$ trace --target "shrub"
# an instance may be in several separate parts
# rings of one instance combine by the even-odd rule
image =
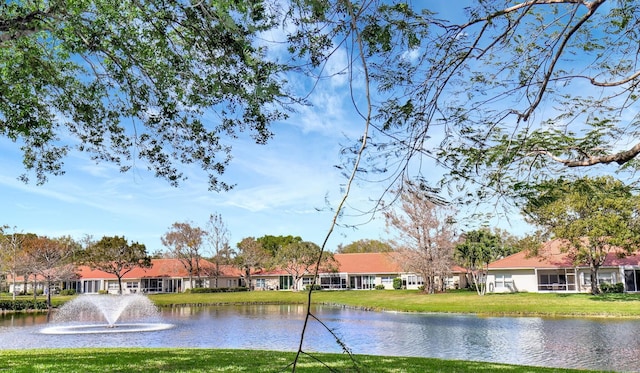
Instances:
[[[402,287],[402,279],[400,278],[394,278],[393,281],[393,288],[397,290],[401,289]]]
[[[375,286],[375,290],[385,290],[385,286],[381,284],[379,284]]]
[[[322,286],[318,284],[314,284],[312,285],[310,284],[305,286],[305,291],[308,291],[312,289],[315,291],[322,290]]]
[[[76,290],[74,289],[65,289],[60,291],[60,295],[74,295],[76,294]]]
[[[623,293],[624,291],[624,284],[619,282],[619,283],[614,284],[604,283],[600,284],[600,288],[603,293]]]
[[[189,293],[211,293],[232,292],[240,292],[249,290],[245,287],[232,287],[234,288],[227,287],[224,287],[220,288],[196,288],[188,289],[184,292]]]
[[[15,300],[0,300],[0,310],[24,311],[29,310],[46,310],[48,307],[44,300],[40,301],[26,300],[19,299]]]

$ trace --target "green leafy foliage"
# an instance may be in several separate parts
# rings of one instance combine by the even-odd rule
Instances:
[[[395,290],[399,290],[402,289],[402,279],[400,278],[394,278],[393,281],[393,287]]]
[[[48,303],[44,300],[37,301],[20,299],[14,300],[3,299],[5,300],[0,300],[0,310],[9,311],[18,311],[41,310],[48,310]]]
[[[205,293],[220,293],[237,292],[248,291],[247,287],[237,287],[231,288],[227,287],[211,288],[199,288],[198,287],[191,289],[187,289],[188,294],[189,293],[196,293],[200,294]]]
[[[81,263],[116,276],[118,280],[119,289],[119,293],[122,293],[122,277],[131,271],[136,268],[151,268],[151,257],[147,254],[145,245],[136,242],[130,243],[123,236],[115,236],[111,237],[105,236],[96,242],[90,242],[86,248],[79,255]]]
[[[484,295],[487,289],[486,285],[488,268],[489,263],[503,256],[504,252],[500,236],[491,232],[486,229],[481,229],[465,233],[463,242],[455,246],[455,256],[459,263],[464,266],[473,278],[473,282],[479,295]]]
[[[361,253],[384,252],[388,252],[394,249],[387,243],[378,240],[366,239],[362,239],[353,242],[347,245],[339,245],[337,249],[337,253]]]
[[[290,244],[298,243],[302,242],[302,238],[298,236],[294,236],[290,235],[286,236],[280,235],[281,236],[266,235],[255,239],[262,247],[265,250],[273,257],[275,257],[280,249]]]
[[[47,0],[42,2],[14,1],[3,5],[0,19],[0,133],[22,145],[25,168],[35,172],[39,183],[46,181],[47,174],[63,174],[63,159],[72,148],[89,153],[94,160],[116,163],[123,172],[129,170],[141,158],[156,175],[176,186],[184,177],[178,165],[196,163],[208,174],[211,189],[227,189],[231,186],[218,180],[229,160],[229,146],[223,142],[224,136],[235,137],[239,131],[250,130],[257,143],[265,143],[272,135],[269,124],[285,115],[277,100],[283,96],[281,79],[278,75],[285,68],[265,58],[265,50],[255,43],[256,34],[272,28],[273,23],[265,11],[262,1],[246,2],[219,0],[194,4],[180,1]]]
[[[640,247],[640,198],[631,187],[611,177],[600,177],[594,178],[586,177],[575,180],[560,179],[543,183],[531,188],[526,195],[527,201],[523,209],[530,221],[542,227],[555,237],[564,240],[564,249],[571,254],[577,264],[588,265],[591,269],[592,284],[597,284],[597,271],[609,255],[617,255],[623,257],[637,251]],[[598,288],[594,285],[591,292],[598,293]]]
[[[586,2],[566,1],[509,3],[483,0],[470,2],[464,10],[435,14],[431,3],[372,1],[325,2],[324,14],[304,19],[291,48],[312,59],[316,67],[329,59],[339,46],[344,46],[355,55],[348,67],[353,88],[365,84],[368,91],[366,103],[353,99],[360,113],[371,112],[368,140],[370,155],[361,166],[363,179],[374,173],[392,174],[396,177],[379,178],[399,182],[424,174],[438,187],[447,191],[460,203],[473,204],[517,196],[522,188],[563,175],[578,173],[580,168],[593,168],[606,173],[638,170],[640,123],[637,87],[640,80],[637,47],[640,37],[636,30],[640,17],[640,10],[628,2]],[[344,150],[346,164],[352,164],[359,140]],[[333,41],[315,49],[310,42],[318,33]],[[433,172],[427,159],[443,169]],[[301,1],[308,9],[318,1]]]

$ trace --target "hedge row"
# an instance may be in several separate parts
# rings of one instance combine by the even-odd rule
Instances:
[[[222,288],[199,288],[187,289],[186,293],[210,293],[231,292],[239,292],[245,291],[249,290],[245,287],[234,287],[232,288],[228,287],[224,287]]]
[[[26,300],[18,299],[16,300],[0,300],[0,310],[7,311],[9,310],[14,311],[41,310],[45,310],[48,308],[45,300],[40,301]]]

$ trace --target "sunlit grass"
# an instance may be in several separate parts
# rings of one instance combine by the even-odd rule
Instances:
[[[488,316],[515,316],[600,317],[640,317],[640,294],[607,294],[595,296],[588,294],[540,293],[490,294],[479,296],[474,291],[457,291],[428,295],[415,290],[349,290],[347,291],[317,291],[312,294],[312,301],[316,304],[333,304],[380,311],[463,313],[470,313]],[[158,306],[193,305],[267,304],[305,304],[308,296],[307,292],[277,291],[253,291],[255,292],[176,294],[158,294],[149,296]],[[74,297],[56,295],[51,298],[55,308]],[[20,296],[19,299],[33,299],[33,296]],[[38,299],[44,299],[41,295]]]
[[[0,360],[2,364],[2,371],[15,372],[80,372],[84,373],[127,372],[282,372],[291,371],[295,354],[291,352],[282,352],[250,350],[202,349],[179,349],[102,348],[98,349],[54,349],[32,350],[8,350],[0,351]],[[406,357],[393,357],[362,355],[355,355],[353,361],[348,355],[320,353],[309,356],[303,354],[297,366],[296,372],[326,372],[330,371],[351,372],[409,373],[414,372],[503,372],[512,373],[529,372],[533,373],[562,372],[589,372],[580,370],[522,366],[479,362]]]
[[[632,294],[610,294],[595,296],[588,294],[548,294],[536,293],[490,294],[479,296],[473,291],[461,291],[428,295],[412,290],[382,290],[352,291],[320,291],[312,293],[312,301],[317,304],[332,304],[350,306],[364,309],[413,312],[471,313],[492,316],[568,316],[601,317],[640,317],[640,295]],[[149,296],[158,306],[180,305],[252,304],[273,303],[303,304],[307,298],[307,292],[271,291],[256,292],[189,294],[165,294]]]

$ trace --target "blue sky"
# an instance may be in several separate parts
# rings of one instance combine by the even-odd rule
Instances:
[[[92,162],[85,153],[72,152],[65,160],[65,176],[51,176],[46,184],[39,186],[34,183],[25,184],[16,178],[24,172],[19,146],[4,138],[0,139],[0,203],[3,207],[0,222],[21,231],[56,237],[66,234],[78,239],[88,234],[98,238],[103,236],[124,235],[127,239],[144,243],[150,253],[162,248],[160,238],[174,222],[189,221],[203,228],[211,213],[220,213],[230,232],[232,247],[244,237],[270,235],[295,235],[318,244],[323,242],[333,216],[331,209],[342,196],[341,187],[346,180],[334,166],[340,163],[339,151],[346,138],[358,138],[363,129],[361,122],[353,117],[347,79],[342,75],[321,81],[311,98],[313,106],[301,108],[286,121],[274,124],[273,131],[276,135],[267,145],[256,145],[247,135],[231,142],[233,160],[222,178],[226,183],[237,184],[233,190],[219,193],[208,191],[207,177],[195,168],[182,168],[188,179],[177,188],[171,187],[165,180],[154,177],[141,162],[129,173],[120,173],[115,165]],[[361,238],[384,239],[384,221],[376,219],[359,228],[337,228],[326,248],[333,251],[340,242],[346,244]],[[365,190],[356,186],[350,199],[351,206],[358,207],[361,201],[377,197],[376,186],[365,186]],[[368,221],[372,216],[349,218],[345,216],[341,223],[351,225]],[[337,53],[335,60],[339,65],[341,56]]]
[[[277,235],[294,235],[321,244],[328,229],[332,214],[327,207],[333,207],[341,195],[340,185],[345,181],[334,166],[338,161],[339,140],[332,136],[293,125],[281,124],[276,130],[277,136],[267,145],[255,145],[248,141],[241,141],[234,147],[232,164],[223,177],[227,182],[236,183],[236,187],[228,192],[208,192],[207,177],[187,168],[190,178],[177,188],[171,187],[165,180],[156,178],[142,167],[123,174],[110,164],[96,164],[76,153],[66,160],[65,175],[57,177],[52,176],[45,185],[25,184],[16,179],[23,172],[20,155],[15,145],[4,139],[0,142],[0,161],[3,165],[0,175],[0,203],[3,207],[1,223],[17,227],[19,231],[51,236],[70,235],[78,239],[87,233],[98,238],[104,235],[123,235],[129,239],[144,243],[151,252],[161,247],[160,238],[174,222],[190,221],[203,228],[210,214],[219,213],[229,228],[233,245],[248,236]],[[380,239],[385,222],[376,220],[358,229],[338,229],[328,248],[333,250],[338,243],[347,243],[360,238]],[[369,195],[361,189],[356,189],[351,204]],[[350,219],[353,224],[366,219]]]

